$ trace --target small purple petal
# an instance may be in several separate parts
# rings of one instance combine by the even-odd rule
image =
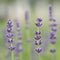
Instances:
[[[40,22],[43,20],[41,18],[37,18],[37,21]]]
[[[13,33],[8,33],[6,36],[9,38],[11,38],[13,35]]]
[[[43,44],[42,43],[41,39],[39,42],[39,45]]]
[[[49,11],[53,10],[52,9],[52,5],[50,3],[49,7]]]
[[[51,23],[50,26],[54,27],[55,26],[56,28],[57,24],[55,23]]]
[[[38,35],[34,37],[37,41],[38,40],[42,37],[40,36],[38,36]]]
[[[10,43],[14,42],[13,41],[13,39],[9,38],[6,40]]]
[[[42,52],[42,48],[36,48],[35,51],[39,53]]]
[[[53,18],[53,22],[56,22],[56,19]]]
[[[38,30],[36,31],[35,32],[36,35],[38,35],[42,33]]]
[[[8,24],[12,24],[12,21],[10,20],[6,23]]]
[[[16,46],[9,46],[8,49],[12,51],[15,50]]]
[[[35,23],[37,27],[39,27],[43,24],[39,22],[37,23]]]
[[[52,27],[51,30],[55,32],[57,31],[57,28],[56,27]]]
[[[36,41],[33,43],[36,45],[38,45],[38,42]]]
[[[7,32],[11,32],[12,28],[7,28]]]
[[[50,39],[56,39],[56,34],[52,32],[50,34]]]

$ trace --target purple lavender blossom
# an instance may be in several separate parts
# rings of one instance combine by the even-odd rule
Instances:
[[[9,46],[8,49],[12,51],[15,50],[16,46]]]
[[[56,51],[56,49],[55,48],[51,48],[50,51],[51,53],[55,53]]]
[[[15,46],[16,46],[15,51],[15,55],[18,56],[20,52],[24,51],[23,50],[22,46],[21,48],[22,44],[22,33],[20,27],[20,25],[17,19],[16,18],[15,22],[17,33],[17,37],[18,39]]]
[[[40,27],[42,24],[43,23],[37,22],[34,24],[38,27]]]
[[[7,23],[7,30],[6,28],[7,34],[6,35],[7,41],[8,43],[6,44],[10,43],[8,47],[8,49],[12,51],[13,50],[15,49],[15,45],[14,47],[12,43],[13,41],[13,37],[12,28],[13,24],[12,26],[12,21],[10,19]]]
[[[55,27],[58,25],[55,23],[51,23],[50,26]]]
[[[35,41],[34,44],[37,45],[41,45],[42,43],[41,39],[40,41]]]
[[[55,44],[56,42],[56,40],[51,40],[51,44]]]
[[[38,45],[38,42],[36,41],[33,43],[36,45]]]
[[[7,28],[7,32],[11,32],[12,28]]]
[[[50,32],[50,39],[56,39],[56,34],[52,32],[51,34]]]
[[[34,37],[37,41],[38,40],[42,37],[38,35]]]
[[[56,27],[52,27],[51,30],[55,32],[57,31],[57,28]]]
[[[39,53],[42,52],[42,48],[36,48],[35,51]]]
[[[7,38],[7,41],[10,43],[12,43],[14,40],[10,38]]]
[[[50,3],[49,8],[49,20],[52,20],[52,5]]]
[[[5,36],[9,38],[13,36],[13,33],[9,33]]]
[[[36,35],[38,35],[42,33],[38,30],[36,31],[35,32]]]
[[[43,20],[40,18],[35,19],[39,22],[41,22]]]

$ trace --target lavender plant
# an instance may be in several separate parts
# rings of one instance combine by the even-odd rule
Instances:
[[[36,32],[35,30],[35,35],[34,39],[35,41],[35,45],[37,45],[38,46],[42,44],[41,38],[40,33],[41,35],[41,31],[39,31],[39,28]],[[38,28],[42,26],[42,22],[41,24],[42,19],[41,18],[37,18],[37,19],[35,24]],[[39,53],[42,51],[42,48],[40,47],[36,48],[35,47],[35,51]]]
[[[29,19],[28,21],[29,17],[29,14],[27,10],[25,13],[25,24],[27,29],[29,29]]]
[[[51,28],[50,37],[50,41],[52,45],[56,44],[56,37],[57,39],[56,35],[57,27],[56,21],[52,16],[52,5],[50,5],[49,8],[49,15],[50,19],[48,20],[51,20],[50,23],[49,27]],[[51,48],[50,51],[53,55],[55,54],[56,50],[56,48]]]
[[[18,40],[17,40],[15,52],[17,56],[18,56],[21,51],[22,53],[23,48],[22,47],[22,35],[19,22],[17,21],[19,20],[15,20],[16,29],[17,33]]]
[[[49,8],[49,20],[51,21],[53,16],[52,11],[52,5],[50,3]]]
[[[50,25],[51,29],[51,30],[50,35],[51,44],[54,45],[56,42],[56,33],[57,29],[56,25],[57,27],[56,21],[57,20],[53,19]],[[54,51],[52,52],[56,52],[56,51],[55,47],[54,49],[51,49],[50,52]],[[52,28],[56,28],[54,29],[52,29]],[[51,51],[51,50],[52,50],[52,51]]]
[[[14,60],[14,56],[13,51],[15,50],[16,46],[13,45],[14,40],[13,37],[12,27],[13,25],[12,26],[12,21],[10,19],[7,23],[7,30],[6,28],[7,34],[6,35],[7,41],[6,39],[7,43],[7,47],[9,50],[10,52],[11,50],[11,60]]]

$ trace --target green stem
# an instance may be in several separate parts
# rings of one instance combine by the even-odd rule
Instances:
[[[11,55],[11,60],[14,60],[14,54],[12,50]]]

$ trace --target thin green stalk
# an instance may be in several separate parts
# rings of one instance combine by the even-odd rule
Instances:
[[[14,54],[12,50],[11,55],[11,60],[14,60]]]

